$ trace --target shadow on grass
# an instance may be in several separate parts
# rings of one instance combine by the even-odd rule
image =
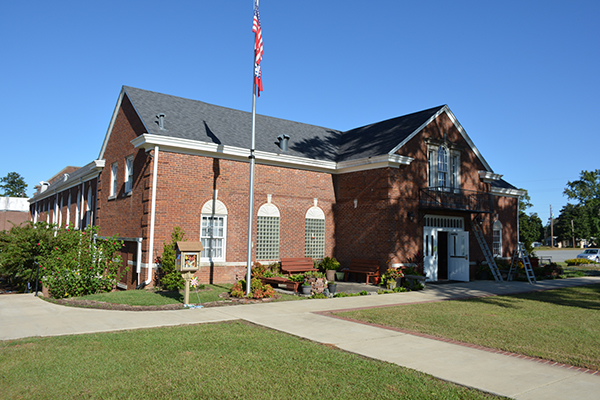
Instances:
[[[507,296],[489,297],[460,300],[463,301],[475,302],[499,306],[505,308],[521,308],[516,299],[523,299],[570,307],[583,308],[593,310],[600,310],[600,284],[595,284],[591,285],[566,288],[518,294]]]
[[[156,291],[155,293],[158,295],[175,300],[182,303],[184,302],[184,295],[178,291]]]

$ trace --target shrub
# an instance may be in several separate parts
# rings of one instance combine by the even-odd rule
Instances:
[[[157,258],[157,262],[160,266],[157,276],[158,285],[163,289],[173,291],[184,289],[185,282],[181,274],[181,272],[176,269],[176,254],[175,247],[177,242],[183,240],[185,235],[184,231],[179,226],[175,226],[171,234],[171,242],[167,243],[167,242],[164,243],[162,256]]]
[[[271,298],[276,296],[276,293],[272,286],[267,284],[263,285],[259,278],[252,278],[250,285],[250,293],[249,298],[259,299],[264,298]],[[235,283],[230,291],[230,296],[238,298],[242,298],[246,297],[246,289],[247,289],[245,280],[240,280]]]
[[[568,259],[564,261],[569,265],[567,266],[573,266],[589,264],[595,264],[595,262],[591,260],[587,259]]]
[[[84,231],[72,229],[68,227],[57,230],[54,245],[46,255],[40,264],[44,285],[48,287],[49,293],[54,298],[72,297],[111,291],[116,286],[122,261],[119,251],[124,243],[114,238],[97,238],[97,227],[89,226]]]
[[[55,230],[55,226],[44,222],[39,222],[35,224],[28,222],[24,224],[14,226],[8,231],[0,231],[0,274],[7,275],[11,283],[17,286],[21,292],[26,288],[27,284],[35,281],[37,264],[43,261],[60,238],[54,236]]]

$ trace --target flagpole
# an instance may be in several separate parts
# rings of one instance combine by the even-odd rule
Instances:
[[[251,136],[250,161],[249,197],[248,228],[247,261],[246,292],[247,296],[250,294],[251,272],[252,247],[253,219],[254,188],[255,158],[254,152],[255,150],[255,132],[256,110],[256,83],[253,83],[252,114],[252,134]]]
[[[255,31],[255,42],[253,58],[253,84],[252,107],[252,124],[251,133],[250,162],[249,195],[248,228],[247,259],[246,288],[246,295],[249,296],[251,289],[251,266],[252,260],[253,216],[254,194],[255,154],[255,134],[256,112],[256,92],[257,86],[255,77],[257,64],[256,36],[260,33]],[[255,7],[258,8],[258,0],[255,0]]]

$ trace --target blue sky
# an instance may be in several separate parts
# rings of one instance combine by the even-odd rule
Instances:
[[[492,168],[513,185],[528,189],[534,208],[546,224],[551,204],[556,215],[568,200],[562,194],[567,182],[578,178],[580,171],[598,169],[598,126],[596,122],[600,100],[600,1],[445,1],[409,2],[394,0],[308,0],[300,2],[261,0],[260,8],[265,51],[263,61],[264,91],[257,104],[257,113],[344,130],[447,103]],[[24,176],[32,196],[34,186],[69,165],[82,166],[97,158],[122,84],[189,98],[250,112],[252,88],[252,0],[196,1],[90,1],[7,1],[0,15],[0,37],[3,43],[0,88],[0,110],[2,118],[0,177],[14,170]]]

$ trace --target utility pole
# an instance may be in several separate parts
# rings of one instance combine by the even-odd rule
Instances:
[[[550,236],[551,242],[551,248],[554,248],[554,244],[553,225],[553,218],[552,207],[550,204],[550,220],[551,232]]]
[[[572,220],[571,219],[572,231],[573,248],[575,248],[575,242],[574,225],[574,221]]]

